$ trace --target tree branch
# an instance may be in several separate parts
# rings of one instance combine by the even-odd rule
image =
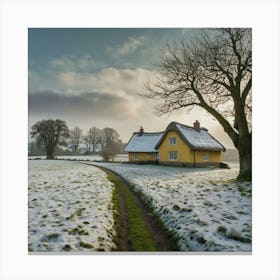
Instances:
[[[243,104],[245,104],[246,99],[251,89],[252,85],[252,76],[248,81],[242,92],[241,97]]]

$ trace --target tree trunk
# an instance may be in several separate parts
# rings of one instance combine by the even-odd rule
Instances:
[[[252,160],[251,153],[246,154],[242,155],[239,152],[240,165],[240,169],[238,177],[238,179],[242,179],[244,180],[251,181],[252,179]]]
[[[50,146],[46,148],[46,151],[47,159],[54,159],[55,158],[54,153],[55,155],[55,145],[53,146],[50,147]]]
[[[239,139],[239,145],[235,148],[237,148],[239,153],[240,167],[239,174],[237,178],[243,180],[251,181],[252,179],[252,153],[251,140],[251,136],[245,138],[247,138],[247,142],[246,140],[245,142],[243,138],[241,142]]]

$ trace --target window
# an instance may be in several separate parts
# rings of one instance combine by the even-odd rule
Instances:
[[[176,145],[176,138],[174,137],[170,138],[169,139],[169,145]]]
[[[171,151],[169,152],[168,153],[168,158],[169,160],[173,160],[176,161],[177,159],[177,152],[175,151]]]
[[[203,161],[209,161],[209,156],[208,152],[204,152],[202,156],[203,157]]]
[[[134,154],[134,160],[138,160],[138,155],[136,154]]]
[[[157,160],[158,160],[158,153],[155,153],[154,155],[154,159]]]

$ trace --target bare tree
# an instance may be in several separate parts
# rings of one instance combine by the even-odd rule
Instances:
[[[97,144],[101,143],[100,142],[101,134],[102,134],[100,129],[93,126],[94,127],[90,128],[87,134],[88,140],[92,149],[92,152],[95,152],[97,147]]]
[[[90,151],[91,147],[91,145],[90,140],[88,136],[89,135],[87,135],[83,137],[83,140],[86,146],[87,155]]]
[[[251,180],[252,168],[252,129],[251,125],[252,103],[251,91],[252,81],[252,48],[251,29],[243,28],[227,28],[225,29],[211,29],[205,30],[198,39],[188,42],[184,39],[176,43],[167,46],[167,50],[162,56],[162,60],[160,64],[160,75],[156,80],[152,81],[145,85],[146,91],[144,95],[158,100],[156,111],[159,115],[183,108],[190,110],[195,106],[202,108],[214,117],[220,124],[233,142],[239,153],[240,165],[240,171],[237,178]]]
[[[104,161],[114,160],[116,154],[121,151],[122,144],[121,140],[119,138],[119,134],[114,129],[110,128],[105,128],[102,130],[101,141],[101,157],[102,155]]]
[[[72,150],[75,155],[77,152],[82,139],[82,129],[81,129],[78,127],[73,127],[75,128],[70,131],[70,142],[72,146]]]
[[[69,130],[65,122],[65,121],[60,120],[58,119],[54,120],[48,119],[50,120],[43,120],[38,122],[32,126],[31,131],[31,137],[36,139],[37,144],[42,146],[44,149],[46,153],[47,157],[47,159],[54,159],[55,155],[55,149],[57,146],[57,144],[64,143],[65,139],[69,138]]]

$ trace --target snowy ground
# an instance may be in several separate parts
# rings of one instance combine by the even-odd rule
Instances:
[[[62,155],[60,156],[56,156],[57,159],[65,159],[76,160],[93,161],[101,161],[104,159],[99,155]],[[115,157],[114,161],[120,161],[118,162],[128,161],[128,155],[126,154],[119,154]],[[27,158],[32,159],[46,159],[46,156],[30,156]]]
[[[238,165],[232,165],[230,169],[215,169],[211,168],[197,169],[149,165],[143,165],[103,163],[94,163],[114,170],[128,180],[133,186],[142,196],[146,202],[154,207],[154,211],[161,219],[167,228],[178,236],[180,249],[184,251],[219,251],[228,252],[251,251],[252,220],[251,209],[251,183],[247,182],[241,183],[236,183],[232,180],[237,176],[238,170]]]
[[[33,160],[29,161],[28,204],[28,242],[29,251],[39,252],[40,251],[61,252],[68,251],[76,252],[110,250],[116,246],[111,239],[115,235],[114,226],[112,204],[112,196],[113,188],[111,183],[107,181],[105,173],[96,168],[73,162],[40,160]]]

